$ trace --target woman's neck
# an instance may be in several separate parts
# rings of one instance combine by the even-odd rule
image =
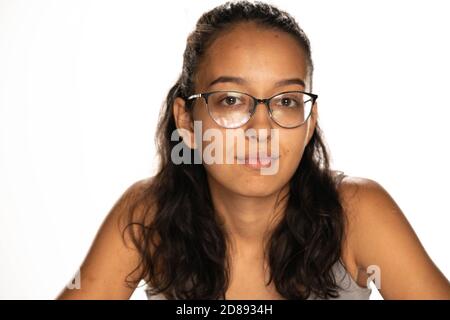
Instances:
[[[213,179],[208,178],[214,208],[219,217],[224,223],[225,229],[234,255],[251,258],[255,258],[262,257],[264,246],[270,233],[277,224],[284,212],[288,198],[289,184],[277,192],[265,197],[249,197],[235,193],[221,185]]]

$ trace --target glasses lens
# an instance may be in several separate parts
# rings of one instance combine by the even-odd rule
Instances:
[[[208,100],[208,107],[211,117],[220,125],[226,128],[236,128],[242,125],[248,121],[251,115],[251,111],[252,101],[251,97],[245,94],[236,92],[216,92],[209,95]]]
[[[270,103],[270,106],[272,114],[272,118],[280,125],[284,127],[295,127],[303,124],[309,115],[311,111],[313,102],[313,98],[306,94],[299,92],[287,92],[279,95],[273,98]]]

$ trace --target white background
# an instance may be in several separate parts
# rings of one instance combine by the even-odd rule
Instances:
[[[200,15],[223,1],[0,1],[0,299],[53,299],[71,278],[84,258],[98,228],[115,201],[131,183],[151,175],[154,167],[154,135],[158,111],[168,91],[180,73],[186,38]],[[333,167],[349,174],[374,179],[386,188],[403,210],[429,254],[446,276],[450,277],[449,239],[450,204],[448,197],[450,174],[445,164],[450,161],[447,139],[450,135],[448,80],[450,72],[449,23],[447,1],[302,1],[270,1],[294,15],[311,40],[315,71],[313,92],[319,95],[320,122],[332,153]],[[142,289],[137,289],[132,299],[145,298]],[[373,299],[381,298],[375,288]]]

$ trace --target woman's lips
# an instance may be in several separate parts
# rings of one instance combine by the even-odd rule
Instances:
[[[271,167],[272,163],[280,158],[278,157],[280,156],[276,156],[258,157],[260,156],[252,157],[246,156],[245,158],[243,157],[236,157],[237,161],[238,159],[238,164],[243,164],[247,167],[254,169],[267,168]]]

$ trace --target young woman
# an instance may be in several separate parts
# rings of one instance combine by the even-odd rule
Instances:
[[[348,176],[330,169],[328,156],[318,123],[317,95],[312,92],[313,66],[309,40],[293,18],[285,12],[265,3],[234,2],[222,5],[202,15],[187,41],[181,75],[168,94],[158,127],[159,169],[156,176],[136,182],[127,189],[106,218],[80,270],[81,289],[64,289],[58,299],[128,299],[141,279],[146,280],[148,298],[154,299],[368,299],[371,292],[367,282],[373,281],[385,299],[450,299],[450,284],[428,256],[401,210],[383,187],[373,180]],[[215,155],[235,153],[234,162],[205,161],[203,152],[213,143],[213,139],[197,139],[195,123],[201,124],[202,132],[217,132]],[[242,135],[243,151],[240,156],[237,143],[219,139],[240,130],[254,133]],[[252,144],[269,152],[263,155],[249,151]],[[182,139],[182,150],[175,136],[178,131]],[[269,167],[276,168],[271,174],[261,174]],[[199,156],[201,161],[178,161]]]

